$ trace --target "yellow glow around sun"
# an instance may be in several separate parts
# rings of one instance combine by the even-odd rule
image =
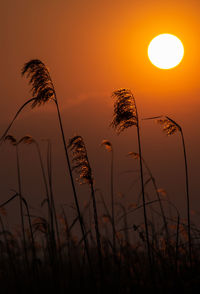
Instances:
[[[163,34],[156,36],[150,43],[148,49],[148,56],[153,65],[161,69],[170,69],[176,66],[180,63],[183,58],[184,54],[184,48],[182,42],[175,36],[171,34]]]

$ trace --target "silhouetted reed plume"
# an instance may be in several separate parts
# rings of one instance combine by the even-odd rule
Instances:
[[[41,106],[39,105],[44,104],[50,100],[56,100],[56,96],[54,86],[52,81],[48,70],[44,63],[41,61],[36,59],[30,61],[26,63],[25,64],[22,70],[22,76],[26,76],[29,80],[29,84],[33,85],[32,86],[31,91],[35,99],[32,104],[32,109],[36,106]]]
[[[169,136],[174,134],[179,131],[181,132],[181,127],[174,121],[168,117],[166,117],[164,118],[159,119],[158,118],[157,123],[163,126],[163,130],[165,134],[166,133]]]
[[[112,97],[116,100],[114,105],[114,109],[113,120],[111,124],[112,127],[116,129],[117,133],[119,134],[126,129],[132,126],[138,126],[137,108],[136,107],[135,99],[132,93],[129,89],[120,89],[113,92]]]
[[[145,227],[146,237],[146,241],[148,253],[148,255],[150,266],[151,264],[151,255],[149,238],[148,225],[147,217],[145,200],[144,183],[143,174],[142,155],[140,137],[140,131],[139,120],[137,111],[136,102],[131,90],[127,89],[118,89],[113,92],[112,97],[115,99],[114,106],[113,121],[112,119],[111,125],[116,131],[119,134],[129,127],[136,126],[137,130],[138,146],[139,152],[140,170],[141,186],[142,190],[143,208]]]
[[[50,100],[54,100],[56,103],[56,99],[55,90],[49,72],[44,63],[37,59],[35,59],[26,63],[22,69],[22,76],[26,75],[25,76],[29,78],[29,82],[32,86],[31,90],[33,97],[24,103],[19,109],[13,119],[4,133],[0,139],[1,142],[5,137],[14,122],[24,108],[31,103],[31,107],[34,108],[35,106],[39,106],[42,104],[44,104]]]
[[[93,182],[93,178],[91,168],[88,160],[86,148],[82,137],[80,136],[75,136],[69,140],[69,143],[68,148],[70,148],[73,156],[72,160],[74,164],[72,170],[75,170],[79,175],[79,181],[81,184],[85,183],[92,184]]]
[[[109,152],[113,152],[113,148],[111,143],[107,140],[102,140],[101,145],[105,147],[105,149]]]
[[[88,158],[86,149],[85,144],[82,137],[80,136],[73,136],[69,141],[68,149],[69,147],[72,153],[72,161],[74,164],[72,169],[78,173],[79,177],[78,179],[81,184],[85,183],[90,185],[91,191],[91,195],[93,203],[94,218],[96,235],[97,246],[98,248],[99,260],[102,268],[102,261],[101,244],[99,228],[98,221],[98,215],[97,211],[95,195],[94,190],[94,182],[92,172]]]

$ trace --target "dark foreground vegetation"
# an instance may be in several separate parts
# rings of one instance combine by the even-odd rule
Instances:
[[[199,290],[200,282],[200,250],[199,245],[200,229],[190,221],[190,202],[188,178],[187,158],[183,132],[181,126],[167,116],[148,118],[157,120],[163,126],[163,130],[168,135],[179,134],[185,167],[185,198],[187,210],[187,220],[183,219],[178,210],[170,200],[162,197],[163,191],[157,188],[156,180],[153,176],[142,155],[142,146],[140,138],[140,124],[135,99],[131,91],[127,89],[120,89],[113,92],[114,104],[113,119],[111,125],[119,134],[128,128],[132,127],[136,130],[138,145],[138,152],[130,152],[128,157],[137,160],[139,166],[140,186],[141,191],[138,203],[129,205],[118,201],[114,192],[113,171],[113,147],[110,141],[103,140],[102,145],[110,154],[110,197],[109,202],[104,200],[104,195],[94,187],[94,178],[90,164],[85,143],[82,137],[78,135],[66,140],[62,123],[59,106],[54,86],[47,68],[40,60],[31,60],[22,68],[22,75],[26,75],[32,87],[32,97],[19,109],[14,118],[0,139],[3,144],[7,142],[11,143],[16,152],[16,160],[18,183],[18,188],[12,197],[0,205],[0,277],[1,293],[76,293],[85,291],[99,293],[146,293],[150,291],[157,293],[191,293]],[[66,171],[68,173],[73,194],[75,215],[72,222],[63,206],[58,212],[55,206],[52,186],[51,145],[48,141],[47,158],[47,167],[44,163],[38,142],[30,136],[25,136],[18,140],[10,134],[10,130],[16,119],[24,108],[29,104],[33,107],[42,105],[50,101],[55,103],[67,164]],[[41,204],[46,213],[40,217],[32,214],[29,204],[22,193],[21,176],[19,149],[20,144],[35,144],[40,164],[46,194]],[[9,230],[6,220],[6,212],[11,201],[16,202],[20,217],[21,224],[18,233]],[[84,208],[80,207],[79,198],[77,194],[74,173],[78,176],[79,182],[88,185],[90,199]],[[153,188],[153,196],[149,197],[146,192],[146,187],[150,183]],[[140,213],[140,222],[135,219],[131,222],[129,216]],[[169,206],[174,211],[169,215],[168,210]]]

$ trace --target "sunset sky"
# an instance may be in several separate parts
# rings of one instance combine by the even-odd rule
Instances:
[[[181,125],[185,136],[188,161],[191,201],[191,209],[195,211],[194,220],[199,222],[200,204],[199,196],[200,162],[200,140],[199,136],[200,118],[200,93],[199,74],[200,56],[199,52],[200,40],[200,0],[170,0],[166,1],[154,0],[126,0],[122,1],[96,0],[0,0],[0,48],[1,58],[0,77],[1,99],[0,131],[1,135],[17,110],[27,99],[31,98],[30,87],[27,80],[21,77],[20,71],[24,63],[35,58],[42,60],[49,68],[56,90],[62,114],[66,139],[76,134],[82,135],[86,144],[95,179],[95,187],[101,189],[105,197],[109,197],[109,154],[100,147],[102,139],[107,139],[113,144],[115,159],[115,191],[118,198],[122,192],[131,204],[137,201],[138,186],[131,186],[137,176],[133,171],[139,169],[137,161],[126,158],[127,152],[138,151],[136,130],[133,126],[118,137],[109,126],[112,119],[113,109],[112,90],[119,88],[130,88],[135,96],[140,118],[162,115],[168,115]],[[156,179],[159,188],[165,189],[169,197],[186,216],[184,176],[184,162],[181,142],[179,134],[168,137],[161,131],[161,127],[152,121],[141,121],[141,131],[143,155]],[[33,110],[29,107],[21,115],[10,132],[19,139],[28,133],[39,141],[45,158],[46,142],[41,139],[50,139],[52,143],[54,187],[57,205],[72,202],[70,182],[67,174],[63,147],[56,112],[52,102]],[[149,42],[156,36],[163,33],[171,33],[180,38],[184,46],[185,54],[180,65],[170,70],[161,70],[152,65],[148,59],[147,50]],[[43,188],[36,154],[33,146],[20,146],[23,188],[29,202],[35,207],[39,205]],[[13,147],[6,143],[0,146],[1,169],[0,203],[12,195],[11,189],[17,189],[15,153]],[[87,187],[79,187],[80,194],[87,190]]]

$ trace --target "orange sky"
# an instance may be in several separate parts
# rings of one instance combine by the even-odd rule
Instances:
[[[116,179],[122,179],[116,188],[117,192],[125,192],[126,182],[121,174],[124,170],[137,169],[137,164],[124,157],[130,151],[137,151],[137,143],[134,129],[128,131],[118,138],[109,127],[112,116],[113,106],[110,96],[112,90],[121,87],[130,87],[135,95],[140,118],[162,114],[168,115],[182,125],[185,136],[189,162],[190,184],[193,209],[200,210],[198,193],[200,159],[199,154],[200,147],[199,132],[200,118],[199,114],[200,102],[199,70],[200,60],[199,52],[200,38],[200,2],[196,0],[164,1],[142,0],[138,1],[78,0],[71,1],[59,0],[25,0],[13,1],[1,0],[0,21],[0,42],[1,64],[0,70],[1,84],[1,107],[0,130],[3,131],[19,106],[31,95],[26,80],[21,78],[20,70],[24,63],[30,59],[37,58],[45,62],[50,69],[60,103],[67,138],[77,132],[85,138],[89,153],[96,177],[96,185],[102,188],[107,196],[108,190],[108,181],[106,177],[108,173],[108,155],[98,147],[102,139],[111,139],[116,150]],[[166,138],[161,132],[159,127],[152,122],[142,122],[142,135],[144,156],[151,167],[160,187],[165,188],[177,204],[184,209],[184,170],[180,138],[176,135],[172,138]],[[63,190],[68,185],[65,181],[63,162],[63,153],[55,110],[51,104],[33,111],[27,109],[11,131],[13,135],[22,136],[28,133],[39,139],[49,137],[54,145],[56,188],[60,199],[64,202]],[[172,33],[181,39],[185,48],[185,55],[181,64],[174,69],[165,71],[154,67],[149,61],[147,55],[147,47],[152,38],[161,33]],[[2,199],[6,199],[10,189],[16,186],[14,164],[9,158],[14,159],[13,151],[7,146],[2,148],[0,156],[4,165],[0,173],[2,180]],[[33,194],[38,191],[27,173],[24,178],[32,188],[31,192],[27,189],[27,193]],[[30,154],[24,151],[24,165],[31,164],[34,172],[36,168],[30,158]],[[131,184],[131,174],[126,180]]]

